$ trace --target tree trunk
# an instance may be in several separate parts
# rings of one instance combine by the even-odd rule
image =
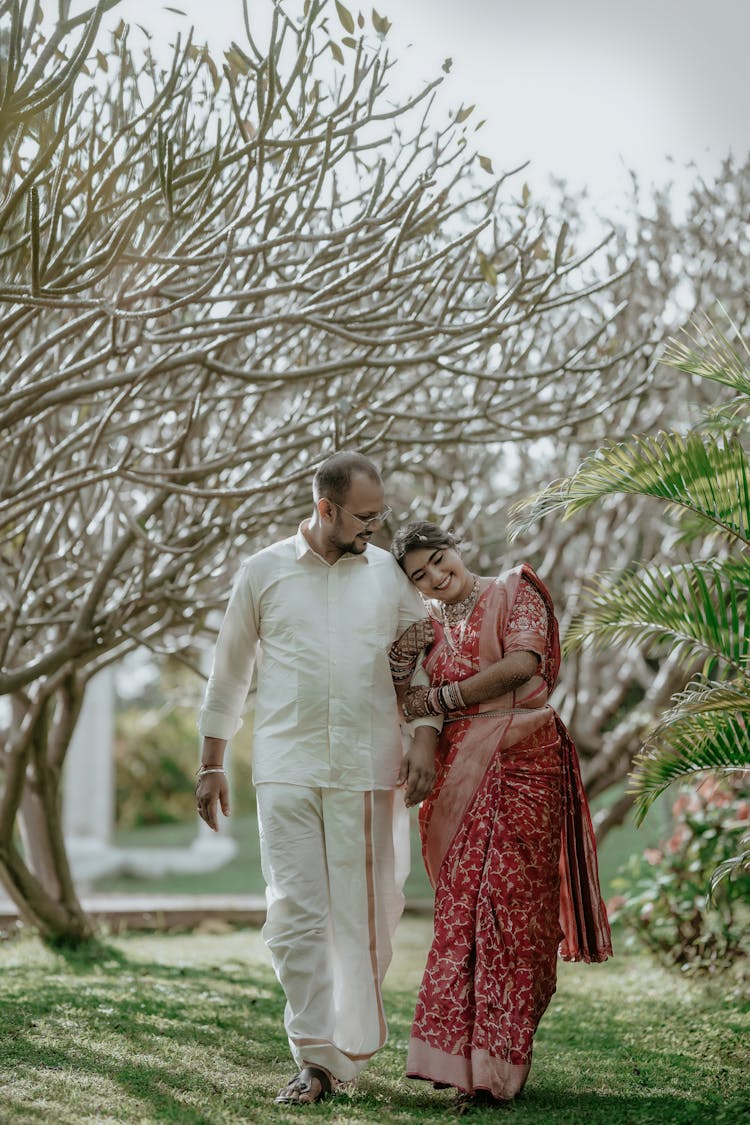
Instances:
[[[33,915],[31,923],[45,940],[75,944],[93,937],[93,927],[80,904],[73,882],[65,846],[62,828],[62,807],[58,789],[53,801],[42,800],[26,783],[18,820],[28,875],[22,882],[26,895],[24,920],[28,922],[28,913]],[[17,880],[19,872],[18,862],[24,863],[19,856],[11,868]]]
[[[0,843],[0,881],[15,904],[24,923],[35,930],[44,941],[53,944],[79,945],[91,940],[94,935],[93,925],[83,910],[73,890],[70,895],[57,897],[49,893],[39,879],[32,873],[15,847]],[[58,858],[56,877],[64,883],[70,876],[64,851]]]
[[[21,918],[47,942],[77,945],[93,938],[93,926],[80,905],[73,882],[64,842],[60,785],[62,761],[79,711],[82,696],[81,685],[70,675],[53,691],[29,706],[29,699],[14,700],[15,729],[18,733],[4,754],[4,783],[0,808],[0,880],[19,911]],[[16,829],[21,837],[23,855],[16,845]]]

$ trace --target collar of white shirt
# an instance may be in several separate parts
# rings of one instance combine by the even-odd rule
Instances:
[[[312,547],[304,533],[309,524],[309,520],[306,519],[300,524],[295,537],[296,556],[298,560],[308,553],[313,555],[327,566],[336,565],[341,562],[351,562],[359,564],[368,564],[367,551],[360,554],[343,554],[336,564],[331,564]]]

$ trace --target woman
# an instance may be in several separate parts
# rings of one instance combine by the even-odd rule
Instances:
[[[405,632],[391,651],[394,678],[404,684],[412,675],[422,644],[433,635],[423,662],[431,686],[409,688],[402,701],[406,718],[432,713],[446,716],[437,747],[437,779],[433,792],[421,806],[419,818],[425,864],[435,891],[434,938],[420,989],[408,1053],[407,1075],[456,1088],[464,1099],[509,1101],[522,1090],[529,1072],[535,1030],[555,990],[557,953],[570,960],[603,961],[611,952],[610,932],[600,894],[591,822],[574,746],[548,700],[559,670],[558,631],[549,592],[526,564],[494,579],[474,576],[462,562],[453,536],[427,521],[403,526],[395,537],[391,552],[427,602],[431,630],[419,623]]]

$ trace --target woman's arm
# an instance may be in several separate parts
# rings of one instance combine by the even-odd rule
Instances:
[[[537,673],[541,659],[536,653],[529,651],[514,651],[482,671],[459,682],[460,693],[467,707],[500,697],[524,685]]]
[[[458,709],[470,706],[500,697],[524,685],[537,673],[541,658],[533,651],[514,651],[482,671],[459,681],[455,681],[450,686],[458,689],[458,694],[446,689],[445,685],[441,688],[412,687],[407,692],[402,702],[405,716],[410,719],[430,714],[441,714]]]

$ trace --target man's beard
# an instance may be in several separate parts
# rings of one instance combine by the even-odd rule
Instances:
[[[344,554],[350,553],[354,555],[358,555],[363,554],[366,550],[369,539],[364,541],[356,539],[346,542],[332,534],[331,541],[334,546]]]

